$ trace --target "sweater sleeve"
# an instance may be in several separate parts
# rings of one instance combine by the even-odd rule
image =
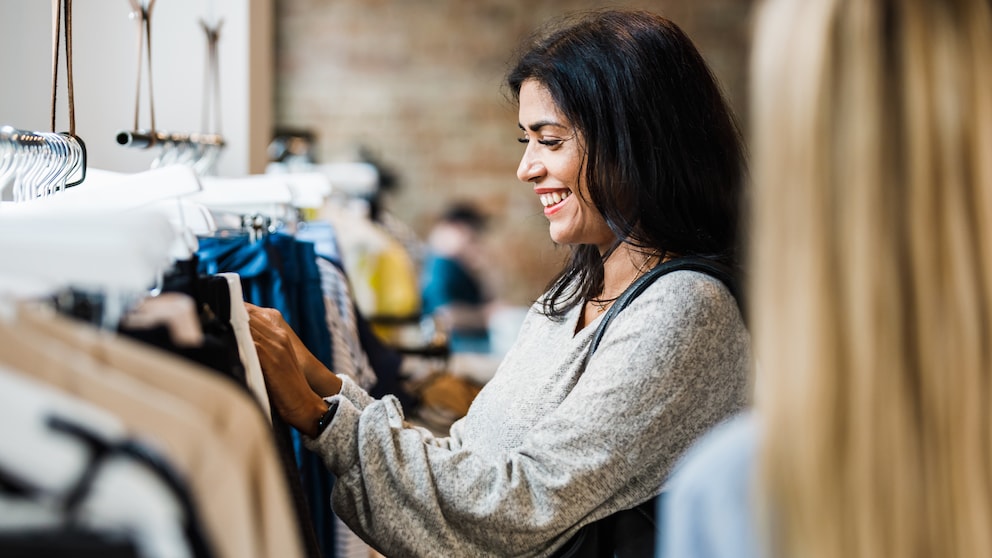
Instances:
[[[338,477],[333,498],[335,511],[368,542],[389,556],[548,556],[583,525],[657,495],[673,463],[697,436],[744,405],[748,358],[748,337],[732,297],[716,280],[693,272],[676,272],[658,280],[612,322],[595,354],[552,411],[539,417],[515,447],[497,454],[475,451],[460,438],[464,424],[457,422],[450,439],[435,439],[406,426],[400,406],[389,397],[359,406],[343,401],[331,427],[318,439],[308,442]],[[507,372],[514,381],[499,384],[507,400],[525,396],[529,374]],[[580,362],[589,346],[586,341],[570,358]],[[526,334],[541,336],[540,328],[532,327]]]
[[[368,405],[378,402],[384,402],[389,405],[393,405],[400,417],[403,417],[402,402],[394,396],[386,396],[381,400],[375,399],[354,382],[350,377],[343,375],[338,375],[342,381],[342,387],[339,395],[325,398],[328,402],[338,397],[339,409],[343,400],[347,400],[350,407],[361,413]],[[421,437],[422,442],[450,449],[457,449],[459,445],[459,434],[461,430],[458,420],[453,424],[448,437],[436,437],[430,430],[404,422],[401,418],[402,427],[416,431]],[[308,444],[313,448],[319,447],[314,440],[308,440]]]

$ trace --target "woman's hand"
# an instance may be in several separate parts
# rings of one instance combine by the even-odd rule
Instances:
[[[277,410],[287,422],[308,436],[315,437],[318,420],[327,411],[327,405],[321,397],[338,393],[341,385],[340,379],[328,370],[306,348],[277,310],[259,307],[246,303],[249,315],[249,324],[267,388]]]
[[[289,348],[296,359],[297,367],[301,370],[312,390],[322,397],[334,395],[340,392],[341,386],[341,380],[323,365],[321,361],[311,353],[283,318],[279,311],[271,308],[262,308],[246,302],[246,307],[249,314],[251,331],[256,344],[263,338],[279,339],[285,342],[284,346]],[[282,363],[279,359],[270,364],[277,367]],[[277,351],[274,357],[280,357]]]

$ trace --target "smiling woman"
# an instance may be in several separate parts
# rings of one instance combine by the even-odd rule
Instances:
[[[527,80],[522,84],[520,94],[520,125],[525,134],[520,141],[528,146],[517,171],[518,179],[531,182],[544,207],[544,213],[550,222],[552,239],[559,244],[577,245],[584,244],[597,246],[603,254],[609,251],[615,236],[599,212],[590,202],[585,181],[581,174],[585,156],[585,148],[580,137],[557,108],[547,88],[535,80]],[[579,192],[578,196],[570,196],[574,192]]]
[[[576,26],[551,33],[537,41],[507,76],[510,91],[519,104],[519,124],[527,147],[517,172],[519,180],[532,183],[549,219],[552,240],[573,247],[569,263],[553,280],[543,308],[548,315],[559,316],[577,304],[615,299],[634,279],[655,264],[675,256],[700,255],[734,268],[738,267],[738,224],[744,164],[738,129],[713,76],[691,42],[673,22],[647,14],[604,13]]]
[[[670,21],[646,12],[604,11],[565,22],[529,46],[507,80],[518,107],[524,153],[517,172],[544,207],[553,241],[571,247],[572,259],[526,316],[517,340],[466,415],[442,438],[405,424],[402,406],[390,395],[376,401],[347,378],[331,374],[302,345],[276,311],[251,307],[251,324],[266,382],[281,415],[307,435],[307,446],[320,454],[336,478],[333,508],[365,540],[389,556],[551,556],[580,539],[586,525],[647,502],[659,494],[674,462],[698,436],[745,405],[750,343],[741,313],[727,284],[704,273],[682,270],[660,276],[617,314],[605,312],[617,296],[660,262],[692,258],[732,272],[737,263],[737,207],[743,182],[741,149],[733,120],[706,65],[687,37]],[[604,528],[597,556],[619,544]],[[653,533],[636,555],[653,556]],[[598,325],[611,324],[600,337]]]

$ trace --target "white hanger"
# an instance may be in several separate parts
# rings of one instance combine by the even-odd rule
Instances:
[[[147,292],[174,260],[174,246],[178,235],[166,216],[152,211],[115,212],[66,210],[42,212],[6,212],[0,223],[0,291],[16,298],[40,296],[69,286],[99,292],[126,293]]]
[[[88,169],[86,181],[52,196],[27,201],[16,204],[5,204],[5,208],[26,211],[37,209],[46,211],[60,207],[109,211],[118,211],[138,208],[154,202],[187,196],[201,190],[202,187],[194,171],[186,166],[175,165],[133,174],[124,174],[94,169]]]
[[[302,172],[283,175],[282,177],[288,184],[292,197],[292,206],[301,209],[318,209],[323,207],[325,201],[330,195],[332,190],[331,183],[326,174],[317,172]]]
[[[213,235],[218,229],[214,216],[205,206],[182,198],[171,200],[162,200],[149,205],[144,208],[167,217],[175,232],[175,238],[171,252],[175,260],[182,260],[190,258],[198,249],[199,244],[198,237]]]
[[[203,188],[201,192],[192,195],[187,199],[202,204],[213,211],[247,214],[258,213],[274,217],[281,217],[292,202],[292,194],[284,177],[265,175],[251,175],[246,177],[234,178],[201,177]]]
[[[375,193],[378,187],[379,179],[379,173],[376,167],[370,163],[360,162],[344,162],[342,163],[332,163],[320,164],[313,167],[314,171],[324,174],[328,179],[334,191],[354,197],[368,197]]]
[[[133,174],[127,174],[95,169],[88,169],[87,179],[83,183],[51,196],[15,203],[3,203],[0,212],[4,217],[17,214],[34,214],[41,218],[53,212],[78,212],[82,211],[116,213],[132,211],[156,212],[166,217],[175,229],[171,252],[176,260],[189,258],[197,249],[196,235],[211,235],[216,229],[216,224],[207,209],[183,198],[202,190],[198,177],[190,167],[176,165]]]
[[[171,200],[163,200],[149,204],[146,208],[166,216],[173,225],[196,236],[207,236],[216,232],[217,227],[212,214],[205,205],[197,203],[185,198],[179,198]]]

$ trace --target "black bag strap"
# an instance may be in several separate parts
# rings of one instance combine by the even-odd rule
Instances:
[[[659,495],[630,509],[622,510],[585,526],[568,542],[554,554],[553,558],[600,558],[606,556],[614,558],[654,557],[658,526],[655,514]],[[656,266],[639,278],[625,290],[605,314],[593,336],[586,358],[586,364],[598,347],[607,327],[614,317],[626,307],[658,278],[668,273],[681,270],[695,271],[709,275],[721,281],[734,297],[742,316],[744,312],[743,298],[735,274],[728,266],[700,256],[686,256],[666,261]]]
[[[707,274],[721,281],[728,289],[734,297],[742,314],[744,310],[742,302],[742,294],[735,276],[729,267],[710,259],[698,256],[686,256],[665,261],[656,266],[640,277],[626,289],[607,311],[593,336],[586,359],[586,364],[598,347],[607,327],[617,314],[629,305],[632,300],[638,296],[658,278],[671,272],[682,270],[694,271]]]

